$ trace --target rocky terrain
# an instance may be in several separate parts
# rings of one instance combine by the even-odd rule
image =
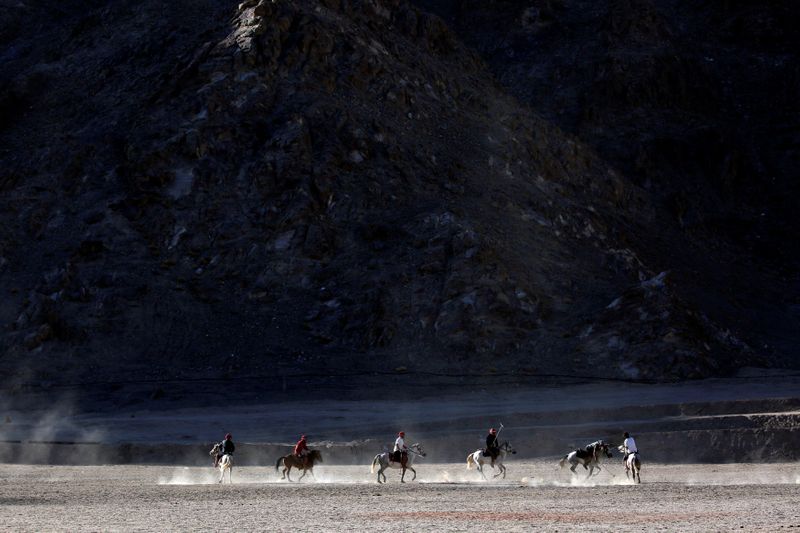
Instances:
[[[797,367],[800,314],[796,233],[798,138],[798,9],[790,2],[599,1],[404,2],[397,0],[268,0],[237,2],[70,1],[1,3],[0,26],[0,380],[10,387],[111,382],[381,372],[518,376],[519,381],[553,374],[664,381],[727,374],[742,366]]]

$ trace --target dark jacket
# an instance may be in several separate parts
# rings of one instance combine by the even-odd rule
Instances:
[[[229,454],[229,455],[233,454],[235,450],[235,446],[232,440],[224,440],[221,444],[220,450],[223,455],[225,454]]]
[[[486,445],[487,449],[491,449],[496,448],[498,447],[497,442],[497,436],[493,434],[489,434],[486,438]]]

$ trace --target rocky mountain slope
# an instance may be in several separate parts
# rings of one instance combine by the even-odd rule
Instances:
[[[797,113],[798,62],[790,47],[795,38],[778,2],[759,11],[786,31],[743,36],[700,32],[731,10],[642,2],[428,2],[324,0],[160,3],[124,1],[9,3],[0,15],[0,147],[0,324],[0,379],[17,384],[263,376],[279,373],[394,371],[518,375],[563,374],[662,380],[724,374],[742,366],[797,366],[798,310],[797,254],[789,244],[797,223],[785,216],[796,205]],[[753,60],[759,69],[742,72],[738,65]]]

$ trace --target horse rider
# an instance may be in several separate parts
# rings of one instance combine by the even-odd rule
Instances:
[[[215,459],[215,467],[218,466],[220,458],[224,455],[233,455],[235,450],[235,446],[232,440],[232,435],[229,433],[225,435],[224,440],[219,444],[219,445]]]
[[[634,439],[630,435],[628,432],[624,432],[623,451],[624,449],[623,465],[625,465],[627,460],[628,456],[632,454],[638,454],[638,449]]]
[[[400,462],[401,466],[405,468],[407,463],[408,457],[408,448],[405,443],[405,431],[400,431],[394,445],[393,451],[392,460],[396,462]]]
[[[309,451],[307,444],[307,439],[306,435],[302,435],[299,441],[295,445],[293,453],[298,459],[302,464],[303,469],[307,468]]]
[[[495,428],[491,428],[486,438],[486,448],[483,454],[491,457],[491,464],[493,468],[495,461],[499,455],[500,449],[497,440],[497,431]]]

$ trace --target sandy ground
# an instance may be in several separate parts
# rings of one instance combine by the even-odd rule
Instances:
[[[612,463],[589,483],[576,481],[550,461],[511,462],[506,480],[483,482],[475,471],[467,472],[462,464],[419,464],[417,481],[400,485],[398,471],[389,471],[389,484],[377,485],[365,466],[318,466],[317,482],[281,483],[273,467],[236,468],[232,484],[214,484],[216,472],[209,468],[181,468],[150,466],[103,466],[85,467],[0,465],[0,529],[16,531],[85,530],[174,530],[373,531],[377,530],[444,531],[616,530],[631,531],[683,530],[690,531],[772,531],[800,527],[800,464],[644,465],[641,485],[628,484],[620,466]]]

